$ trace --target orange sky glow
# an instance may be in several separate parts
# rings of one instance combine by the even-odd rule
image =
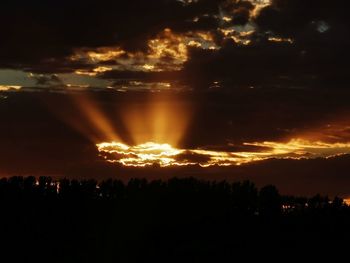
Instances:
[[[278,142],[244,143],[244,145],[261,147],[261,151],[248,151],[238,152],[217,151],[201,149],[177,149],[168,144],[162,144],[149,142],[134,146],[129,146],[125,144],[116,142],[106,142],[97,144],[97,147],[102,157],[107,161],[115,163],[119,163],[125,166],[143,167],[156,164],[162,167],[175,166],[200,165],[201,167],[218,166],[227,166],[238,165],[275,158],[284,159],[326,158],[333,157],[339,155],[345,154],[350,152],[350,143],[328,143],[317,141],[313,142],[301,139],[293,139],[284,143]]]

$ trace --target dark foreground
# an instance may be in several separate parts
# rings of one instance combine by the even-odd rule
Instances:
[[[166,182],[158,181],[132,180],[125,185],[120,181],[105,181],[98,184],[94,181],[75,181],[63,180],[54,183],[50,178],[42,177],[37,180],[33,177],[14,177],[0,180],[0,211],[1,245],[0,257],[8,262],[156,262],[249,262],[254,259],[284,261],[310,259],[314,260],[331,257],[331,262],[346,254],[350,243],[350,210],[339,197],[331,201],[326,197],[301,198],[280,196],[276,188],[272,186],[264,187],[258,191],[252,183],[248,182],[230,184],[225,182],[212,183],[189,179],[173,179]]]

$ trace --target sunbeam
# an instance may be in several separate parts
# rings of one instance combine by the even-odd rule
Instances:
[[[134,141],[135,145],[139,145],[151,141],[160,144],[166,143],[177,147],[181,140],[185,135],[189,123],[193,113],[193,109],[191,103],[180,101],[175,93],[172,94],[152,93],[143,101],[135,101],[125,106],[125,108],[122,113],[122,118],[127,130]]]

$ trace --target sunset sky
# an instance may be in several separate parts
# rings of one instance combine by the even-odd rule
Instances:
[[[123,179],[142,177],[153,179],[192,176],[208,180],[251,180],[259,185],[275,184],[283,193],[309,195],[318,193],[350,197],[350,91],[349,87],[350,35],[350,19],[345,0],[246,0],[131,0],[125,1],[97,0],[5,1],[1,1],[0,31],[0,114],[1,118],[0,141],[0,176],[25,175],[104,179],[109,177]]]

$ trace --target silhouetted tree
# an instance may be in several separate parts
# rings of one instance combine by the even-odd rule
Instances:
[[[252,182],[248,181],[244,181],[243,183],[239,182],[233,183],[232,186],[232,203],[234,208],[248,213],[253,213],[256,211],[257,205],[258,195],[258,191],[256,187]]]
[[[163,262],[167,258],[172,263],[186,260],[220,262],[233,261],[242,256],[247,259],[254,254],[261,256],[272,247],[279,251],[288,251],[290,256],[306,248],[311,251],[339,251],[339,246],[346,244],[350,231],[350,208],[346,206],[341,198],[335,197],[331,203],[327,196],[316,195],[310,198],[280,195],[276,187],[269,185],[258,190],[252,182],[246,181],[237,183],[205,181],[192,178],[173,178],[167,181],[158,180],[132,179],[128,183],[111,179],[100,182],[93,180],[71,180],[64,178],[57,181],[49,177],[13,177],[0,179],[0,231],[2,239],[13,249],[12,256],[19,254],[26,256],[18,262],[27,262],[39,246],[40,251],[37,255],[54,262],[137,262],[146,260]],[[11,249],[2,249],[2,255]]]
[[[343,207],[344,205],[344,200],[341,198],[337,196],[333,199],[332,203],[332,207],[336,209],[339,209]]]
[[[262,188],[259,193],[259,210],[261,214],[266,215],[276,215],[280,213],[282,204],[281,201],[281,197],[276,187],[272,185],[269,185]]]

